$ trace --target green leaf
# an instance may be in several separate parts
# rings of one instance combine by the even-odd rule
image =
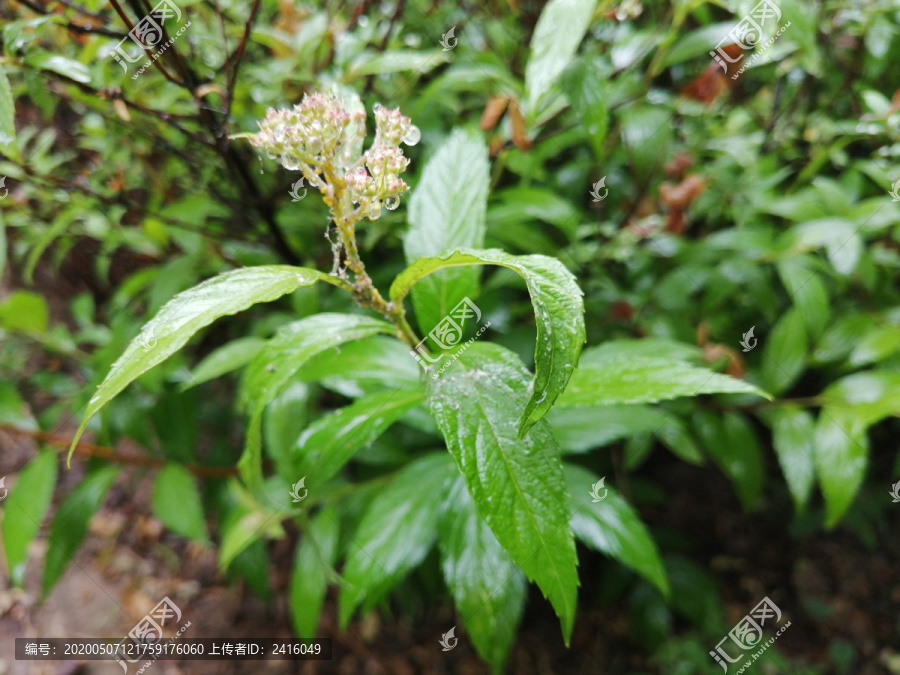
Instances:
[[[56,452],[45,451],[40,453],[22,472],[13,488],[8,488],[8,497],[5,502],[2,526],[4,552],[11,579],[17,586],[22,587],[23,583],[28,546],[38,533],[42,522],[50,505],[57,475]]]
[[[861,420],[854,409],[823,407],[815,426],[814,445],[816,473],[825,501],[825,528],[831,528],[839,522],[852,502],[862,483],[868,463],[869,448],[865,420]]]
[[[219,548],[219,565],[221,570],[228,570],[247,549],[253,546],[264,537],[282,538],[286,535],[280,521],[286,516],[286,512],[277,510],[258,502],[236,481],[230,481],[229,488],[238,501],[229,510],[221,522],[221,544]]]
[[[404,238],[404,249],[407,263],[411,264],[420,258],[440,255],[462,248],[478,248],[484,246],[486,209],[489,179],[488,151],[483,139],[474,133],[456,129],[427,163],[409,203],[409,229]],[[443,270],[424,280],[413,289],[412,298],[419,328],[424,333],[429,331],[465,297],[475,298],[478,293],[478,270],[467,268]]]
[[[773,410],[772,415],[773,446],[793,499],[797,511],[802,512],[806,507],[814,481],[814,442],[815,424],[812,416],[804,409],[793,405]]]
[[[655,543],[635,510],[611,486],[603,486],[607,493],[600,502],[594,502],[591,496],[592,487],[599,479],[594,473],[575,465],[565,463],[563,467],[567,484],[571,514],[570,524],[576,536],[590,547],[615,559],[644,577],[658,588],[667,597],[669,593],[669,586],[664,566]]]
[[[835,381],[820,394],[820,398],[824,400],[827,407],[835,407],[846,408],[851,405],[855,417],[865,426],[871,425],[890,415],[900,416],[900,373],[889,371],[871,370],[853,374]]]
[[[300,436],[294,454],[301,461],[296,475],[308,475],[318,484],[323,484],[338,472],[352,457],[357,450],[369,444],[384,433],[388,427],[408,411],[422,403],[425,397],[421,387],[410,391],[403,389],[373,394],[361,398],[351,404],[315,421]]]
[[[334,574],[333,566],[337,557],[340,529],[338,514],[330,507],[326,507],[310,520],[309,525],[304,531],[297,547],[290,584],[290,596],[292,619],[298,637],[310,639],[315,637],[328,584]]]
[[[881,361],[896,353],[900,350],[900,326],[883,325],[871,329],[871,330],[859,337],[849,356],[848,361],[849,366],[857,367]]]
[[[485,520],[499,541],[529,578],[537,583],[560,617],[564,639],[568,645],[574,620],[578,581],[576,569],[577,562],[565,496],[565,485],[555,444],[546,423],[537,423],[523,440],[517,435],[515,413],[528,387],[528,374],[516,355],[496,345],[476,343],[440,378],[429,382],[429,405],[450,451],[462,472],[479,516]]]
[[[491,196],[499,202],[491,205],[488,211],[487,217],[492,233],[498,236],[504,231],[519,225],[528,230],[534,230],[534,221],[544,221],[555,226],[570,240],[576,239],[576,231],[580,218],[580,214],[570,201],[549,190],[536,188],[513,187]]]
[[[531,396],[526,405],[519,426],[519,435],[524,435],[552,406],[566,386],[585,340],[583,295],[571,273],[556,259],[540,255],[514,256],[495,249],[477,251],[458,251],[447,256],[420,259],[397,276],[391,287],[390,296],[395,303],[401,303],[413,285],[438,269],[463,265],[492,264],[512,269],[524,278],[534,307],[537,332],[535,355],[536,371]]]
[[[309,286],[320,280],[339,286],[346,286],[345,282],[315,270],[282,265],[274,265],[238,269],[221,274],[177,295],[164,306],[152,320],[143,327],[140,338],[131,341],[123,354],[115,363],[89,402],[83,419],[70,446],[69,459],[90,418],[129,384],[146,371],[163,361],[184,346],[193,334],[222,316],[235,314],[258,302],[272,301],[303,286]]]
[[[750,510],[762,492],[764,473],[762,455],[755,435],[751,427],[744,417],[735,413],[719,415],[699,410],[694,416],[694,425],[706,449],[733,484],[744,510]]]
[[[257,337],[244,337],[233,340],[213,351],[200,362],[190,373],[190,380],[183,383],[182,389],[185,390],[221,376],[227,373],[241,368],[249,363],[266,343],[265,339]]]
[[[38,52],[27,55],[24,59],[25,64],[33,68],[55,72],[77,82],[84,84],[90,84],[91,80],[90,70],[84,64],[64,56],[47,52]]]
[[[247,367],[242,388],[242,404],[250,409],[250,418],[244,450],[239,465],[242,478],[255,492],[262,486],[261,446],[261,418],[266,405],[277,397],[309,360],[337,345],[381,333],[393,334],[395,330],[390,323],[361,315],[321,313],[288,324],[279,329],[275,337],[269,340]]]
[[[364,599],[369,609],[377,602],[412,569],[422,561],[435,542],[439,512],[446,483],[455,475],[450,457],[443,453],[434,453],[425,456],[404,467],[369,505],[350,544],[343,576],[346,583],[339,597],[339,622],[343,629],[356,608]]]
[[[349,70],[352,75],[357,77],[366,75],[383,74],[405,71],[415,71],[419,73],[426,73],[448,60],[448,55],[440,50],[429,51],[398,50],[379,53],[366,53],[356,60]]]
[[[556,408],[550,411],[546,418],[561,449],[566,452],[580,453],[603,446],[615,441],[642,433],[655,431],[664,425],[669,417],[663,412],[647,406],[592,406],[588,408]]]
[[[538,103],[544,94],[549,91],[575,54],[590,25],[596,6],[596,0],[550,0],[544,7],[534,30],[531,42],[531,53],[526,67],[525,80],[527,95],[527,110],[533,117],[538,111]]]
[[[761,374],[768,391],[779,394],[787,390],[802,373],[806,363],[807,347],[807,335],[805,323],[802,315],[795,307],[785,313],[776,323],[767,339],[763,350]]]
[[[698,466],[704,464],[705,458],[696,441],[681,418],[670,415],[662,425],[654,431],[654,435],[674,454],[684,461]]]
[[[441,535],[439,543],[443,575],[472,642],[481,657],[490,664],[495,675],[501,673],[524,609],[527,587],[525,575],[498,541],[488,525],[478,516],[462,476],[457,476],[445,500],[445,509],[441,516],[439,528]]]
[[[811,269],[811,262],[804,256],[799,256],[782,260],[777,265],[778,272],[786,289],[791,296],[793,304],[797,307],[804,320],[808,333],[812,339],[818,339],[827,325],[830,318],[830,309],[827,291],[819,275]]]
[[[89,520],[101,505],[119,470],[117,466],[107,466],[86,477],[73,490],[61,504],[51,526],[43,579],[42,594],[46,595],[59,579],[83,540],[88,530]]]
[[[320,382],[325,386],[348,397],[353,398],[383,390],[388,387],[403,386],[409,388],[418,388],[421,377],[421,367],[409,356],[409,347],[395,338],[378,335],[373,337],[345,344],[322,353],[313,361],[305,365],[299,377],[306,382]]]
[[[49,314],[46,302],[41,295],[28,291],[16,290],[9,294],[0,305],[0,327],[9,330],[43,333],[47,331]]]
[[[772,397],[749,383],[681,361],[645,355],[648,351],[637,341],[619,341],[585,350],[565,392],[558,401],[558,407],[563,408],[604,405],[645,403],[703,394],[720,393],[750,393],[767,398]]]
[[[866,336],[870,330],[874,330],[876,323],[872,317],[859,313],[849,313],[836,319],[834,323],[828,327],[818,342],[812,356],[812,361],[816,364],[828,363],[840,360],[848,356],[860,340],[860,336]]]
[[[4,68],[0,65],[0,151],[19,164],[22,160],[18,148],[16,138],[14,97]]]
[[[604,160],[604,144],[607,138],[609,113],[607,103],[608,94],[607,89],[608,78],[598,63],[592,60],[581,60],[574,74],[570,96],[575,111],[581,119],[582,127],[587,136],[595,157],[599,161]]]
[[[169,463],[162,469],[157,477],[152,500],[154,512],[167,527],[180,535],[203,542],[209,541],[199,492],[194,477],[181,465]]]

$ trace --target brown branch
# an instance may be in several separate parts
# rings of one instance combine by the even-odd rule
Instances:
[[[225,114],[227,117],[230,113],[234,89],[247,42],[258,12],[260,4],[260,0],[254,0],[249,15],[245,24],[244,32],[234,56],[234,63],[227,82],[225,102]]]
[[[215,148],[215,143],[185,128],[176,121],[174,115],[164,112],[149,108],[125,98],[119,92],[114,97],[121,100],[127,106],[143,113],[151,115],[177,129],[195,141],[208,147]],[[110,98],[108,94],[62,74],[54,72],[53,75],[60,78],[101,99]]]
[[[80,441],[75,446],[74,453],[94,457],[99,457],[115,463],[127,465],[159,469],[168,463],[165,459],[145,456],[122,453],[110,448]],[[62,451],[66,451],[71,444],[71,439],[62,438],[48,432],[24,430],[10,425],[0,426],[0,431],[27,437],[48,445],[56,446]],[[198,477],[207,478],[225,478],[239,475],[236,467],[212,467],[194,464],[183,464],[184,468]]]
[[[94,34],[123,39],[128,36],[123,34],[100,27],[95,27],[69,21],[65,21],[62,25],[67,29],[73,32],[83,34]],[[63,15],[52,12],[45,8],[30,0],[17,0],[22,4],[39,14],[43,16],[53,15],[62,17]],[[102,18],[91,13],[84,10],[85,13],[96,18]],[[79,9],[76,5],[74,8]]]
[[[128,28],[129,33],[134,27],[127,15],[121,7],[118,0],[110,0],[111,3],[119,16]],[[160,59],[151,59],[151,63],[156,66],[158,70],[162,73],[165,78],[174,84],[184,87],[184,83],[178,81],[164,69]],[[151,56],[149,49],[144,48],[144,51],[148,58]]]

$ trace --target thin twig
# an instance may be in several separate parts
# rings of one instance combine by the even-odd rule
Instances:
[[[249,15],[245,24],[244,31],[237,49],[235,53],[233,66],[227,82],[225,104],[225,116],[230,114],[234,88],[236,84],[238,73],[242,60],[247,42],[257,15],[260,4],[260,0],[254,0]]]
[[[127,15],[122,8],[117,0],[110,0],[111,3],[119,16],[128,28],[129,34],[134,27]],[[174,84],[184,87],[184,83],[178,81],[163,68],[161,61],[161,59],[151,59],[152,64],[156,66],[158,70],[162,73],[165,78]],[[144,51],[149,58],[150,56],[150,50],[144,47]]]
[[[110,448],[80,441],[75,446],[74,452],[83,455],[102,458],[120,464],[160,469],[167,464],[167,459],[122,453]],[[67,450],[71,444],[71,439],[62,438],[48,432],[24,430],[10,425],[2,425],[0,431],[27,437],[45,444],[58,447],[62,451]],[[209,478],[226,478],[240,475],[236,467],[212,467],[194,464],[183,464],[184,468],[198,477]]]
[[[116,38],[123,39],[128,36],[105,28],[89,26],[82,24],[66,21],[62,25],[69,30],[76,33],[85,34],[96,34]],[[22,4],[43,16],[53,15],[62,17],[63,15],[52,12],[30,0],[18,0]],[[85,9],[85,12],[91,16],[97,16],[89,13]]]

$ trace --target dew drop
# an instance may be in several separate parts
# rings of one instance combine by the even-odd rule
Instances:
[[[400,201],[399,197],[389,196],[384,201],[384,208],[392,211],[398,208]]]
[[[414,125],[410,125],[406,133],[402,138],[402,142],[407,145],[412,146],[416,145],[421,139],[421,133],[419,129]]]
[[[377,113],[383,107],[381,103],[376,102],[373,106],[373,111]]]
[[[315,155],[319,154],[322,150],[323,145],[321,139],[315,137],[311,137],[307,143],[307,147],[306,148],[307,152],[311,153]]]

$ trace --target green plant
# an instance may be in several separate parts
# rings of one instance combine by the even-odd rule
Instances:
[[[319,605],[337,558],[344,557],[339,615],[344,625],[359,606],[372,607],[439,542],[445,578],[476,648],[497,670],[502,665],[524,602],[523,575],[536,583],[557,611],[567,643],[575,616],[577,580],[573,533],[642,573],[665,594],[669,588],[654,544],[630,506],[614,492],[598,508],[581,498],[598,479],[583,468],[562,463],[552,429],[543,418],[555,403],[570,407],[606,401],[635,402],[717,391],[759,393],[753,386],[698,368],[661,359],[636,361],[635,344],[607,345],[576,368],[584,339],[582,296],[571,273],[556,259],[539,255],[514,256],[495,249],[455,249],[438,222],[415,224],[406,238],[410,266],[395,277],[386,300],[374,285],[358,252],[355,227],[365,219],[374,220],[408,188],[398,176],[407,164],[397,145],[418,137],[408,118],[384,108],[377,109],[374,146],[360,155],[365,116],[357,106],[351,114],[334,95],[315,94],[290,111],[270,112],[251,142],[290,169],[299,170],[322,194],[337,230],[333,273],[284,265],[243,268],[222,274],[172,298],[141,331],[155,342],[133,340],[92,397],[71,449],[91,418],[133,380],[183,347],[192,335],[215,320],[322,281],[347,292],[360,307],[379,313],[386,321],[352,313],[317,313],[286,325],[260,347],[245,368],[240,402],[249,413],[247,439],[239,467],[248,491],[249,514],[223,536],[223,565],[272,528],[272,520],[297,518],[305,534],[297,555],[301,574],[295,596]],[[473,343],[440,378],[428,365],[422,382],[397,378],[391,373],[391,359],[410,359],[420,342],[406,319],[404,300],[411,291],[420,306],[450,317],[473,278],[439,274],[474,265],[497,265],[521,275],[531,296],[537,330],[533,378],[515,354],[495,344]],[[311,363],[328,354],[332,370],[319,369],[318,377],[353,376],[353,365],[342,367],[337,347],[354,340],[370,341],[381,333],[398,339],[372,365],[380,366],[378,386],[341,410],[312,422],[292,448],[268,448],[276,473],[264,475],[261,428],[264,411]],[[449,452],[415,452],[392,476],[375,479],[370,503],[345,552],[335,549],[345,494],[368,488],[367,482],[345,484],[339,473],[356,452],[398,422],[424,426],[415,409],[428,409]],[[442,166],[448,156],[470,154],[485,168],[485,149],[470,136],[458,132],[435,157],[433,171],[463,171],[450,204],[464,203],[469,189],[483,196],[486,172],[472,176],[468,166]],[[484,229],[451,210],[441,215],[458,225],[451,236],[478,244]],[[291,508],[289,484],[302,476],[311,495],[302,508]],[[426,169],[420,189],[427,195],[433,175]],[[432,249],[432,257],[409,256],[414,249]],[[306,547],[323,548],[328,555],[316,557]],[[298,623],[307,630],[316,624],[309,616]],[[308,588],[307,576],[319,580],[318,588]]]

